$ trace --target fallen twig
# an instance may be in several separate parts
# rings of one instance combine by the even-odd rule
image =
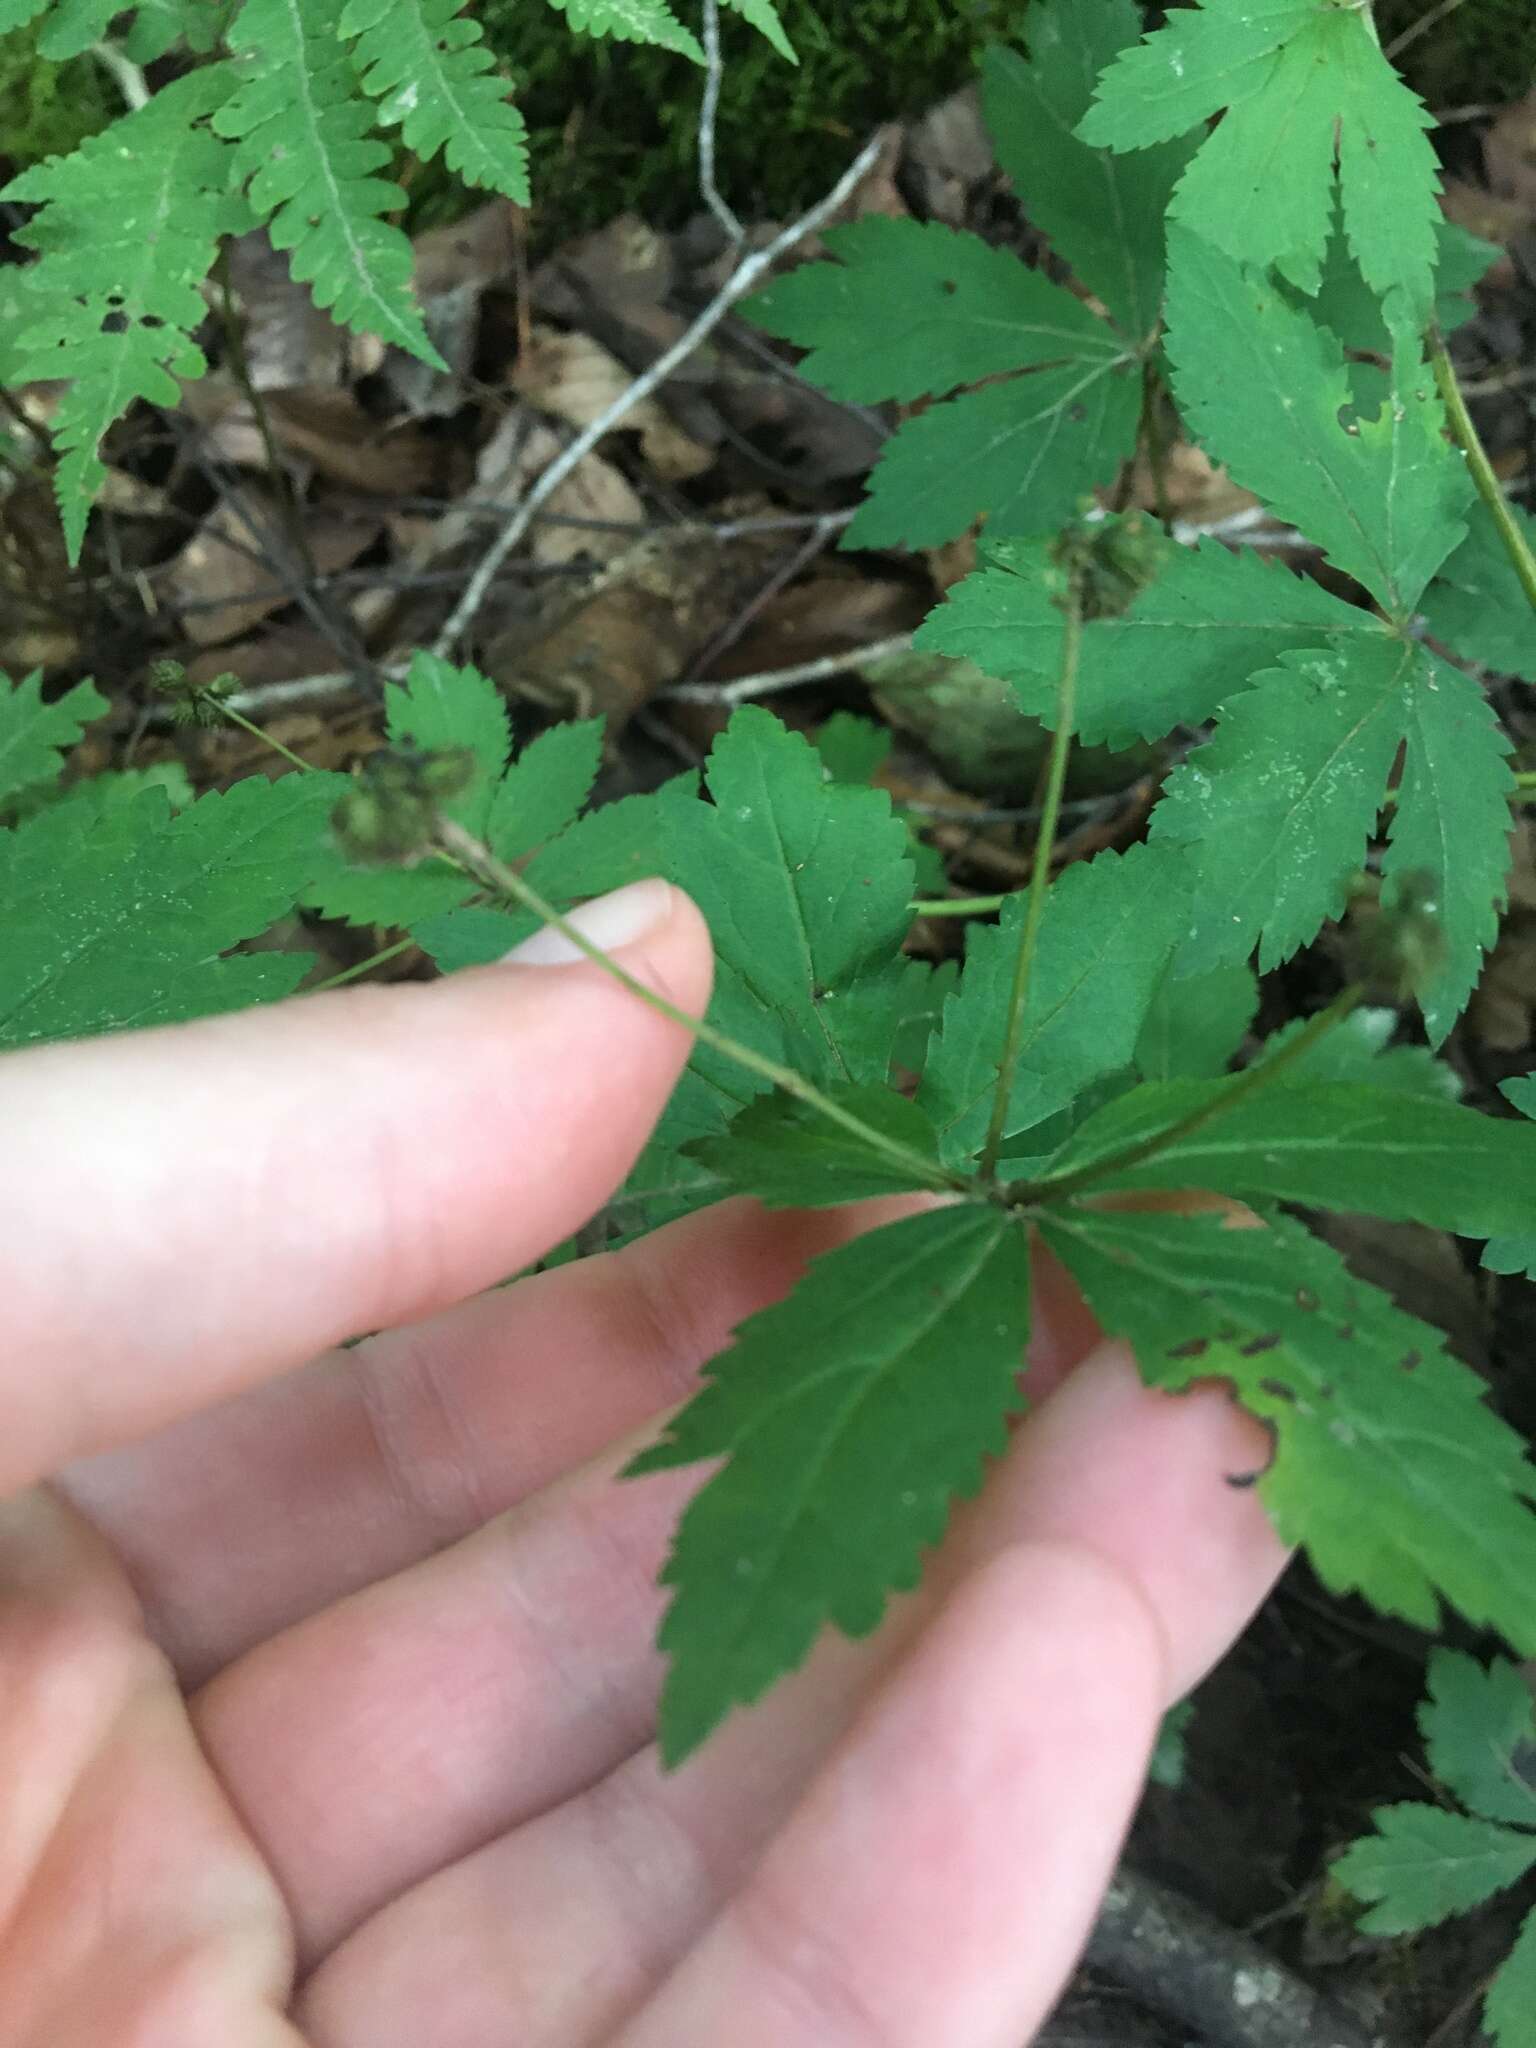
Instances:
[[[1086,1954],[1086,1962],[1129,1990],[1148,2007],[1197,2032],[1213,2048],[1374,2048],[1392,2048],[1386,2036],[1372,2031],[1286,1969],[1263,1949],[1185,1900],[1122,1865],[1112,1884]]]
[[[784,254],[817,229],[846,201],[878,158],[885,137],[878,133],[864,147],[825,197],[761,249],[746,256],[678,340],[570,442],[564,451],[547,467],[507,521],[478,564],[460,600],[433,645],[434,654],[447,658],[472,624],[502,561],[525,535],[542,506],[595,446],[699,347],[730,310]]]

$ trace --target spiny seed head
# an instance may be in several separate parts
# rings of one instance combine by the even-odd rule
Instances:
[[[344,851],[352,860],[366,864],[414,864],[432,853],[440,809],[467,789],[476,771],[473,751],[461,748],[432,752],[380,748],[359,765],[354,786],[333,809],[331,822]]]

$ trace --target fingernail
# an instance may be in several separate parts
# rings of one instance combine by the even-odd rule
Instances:
[[[636,941],[663,924],[671,914],[673,898],[672,886],[657,878],[632,883],[566,913],[566,922],[603,951],[611,951]],[[504,965],[560,966],[577,963],[588,957],[560,931],[545,925],[505,956]]]

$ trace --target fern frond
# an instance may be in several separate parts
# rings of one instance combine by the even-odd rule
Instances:
[[[378,100],[377,117],[387,125],[400,127],[405,143],[423,160],[444,153],[448,168],[472,185],[499,192],[525,206],[530,203],[525,122],[507,97],[509,85],[495,74],[495,57],[485,45],[480,25],[462,13],[463,0],[350,0],[337,23],[340,37],[355,40],[352,55],[366,92]]]
[[[678,21],[665,0],[548,0],[548,4],[565,14],[573,30],[597,37],[607,37],[669,48],[703,65],[705,55],[695,35]]]
[[[273,246],[289,252],[293,278],[310,285],[316,302],[348,327],[391,341],[435,367],[446,368],[427,335],[411,292],[412,254],[407,236],[380,217],[405,204],[399,186],[374,174],[390,160],[388,147],[371,133],[375,110],[360,96],[350,56],[336,34],[335,15],[327,0],[245,0],[228,40],[242,59],[239,86],[214,121],[220,133],[236,140],[239,172],[250,177],[250,203],[268,221]]]
[[[180,400],[177,379],[201,375],[207,364],[192,337],[207,311],[199,290],[222,234],[240,228],[247,216],[230,194],[232,151],[204,124],[231,90],[228,68],[214,64],[183,77],[66,157],[50,159],[9,182],[0,196],[43,207],[17,237],[40,256],[22,275],[24,311],[10,367],[24,380],[70,380],[54,419],[54,439],[62,457],[54,480],[71,561],[78,559],[90,502],[105,476],[97,451],[107,429],[137,398],[174,407]]]

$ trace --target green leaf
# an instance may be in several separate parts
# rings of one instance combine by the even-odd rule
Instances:
[[[1415,1802],[1377,1809],[1372,1816],[1377,1832],[1356,1842],[1332,1865],[1332,1876],[1358,1898],[1376,1903],[1359,1923],[1365,1932],[1395,1934],[1436,1926],[1452,1915],[1471,1910],[1516,1882],[1536,1863],[1536,1836],[1521,1835],[1486,1821]]]
[[[862,403],[912,399],[1022,368],[1117,353],[1114,338],[1081,302],[1003,249],[936,223],[874,215],[826,234],[823,242],[835,261],[805,264],[744,302],[747,313],[766,331],[808,350],[801,372],[836,399]]]
[[[1470,509],[1466,538],[1442,565],[1422,604],[1428,629],[1458,656],[1498,672],[1536,683],[1536,618],[1490,511],[1479,501]],[[1536,550],[1536,517],[1510,507],[1529,544]]]
[[[1526,1503],[1536,1485],[1521,1438],[1484,1405],[1481,1379],[1444,1352],[1438,1332],[1395,1308],[1385,1295],[1352,1276],[1336,1253],[1283,1216],[1258,1229],[1231,1228],[1220,1217],[1050,1211],[1038,1218],[1043,1235],[1073,1273],[1105,1331],[1130,1339],[1148,1384],[1175,1390],[1202,1380],[1224,1380],[1274,1434],[1274,1459],[1256,1482],[1283,1541],[1304,1543],[1320,1579],[1335,1592],[1357,1590],[1379,1607],[1429,1629],[1439,1622],[1439,1595],[1477,1624],[1499,1628],[1522,1655],[1536,1649],[1536,1520]]]
[[[1323,261],[1322,281],[1309,309],[1311,317],[1334,334],[1352,352],[1391,358],[1393,339],[1380,300],[1362,277],[1340,226],[1336,224]],[[1499,248],[1442,217],[1436,224],[1435,323],[1444,335],[1454,331],[1472,317],[1476,309],[1470,291],[1501,253]]]
[[[1374,1089],[1390,1089],[1433,1101],[1458,1101],[1461,1090],[1456,1071],[1424,1047],[1391,1043],[1400,1023],[1397,1010],[1384,1007],[1359,1007],[1287,1066],[1285,1083],[1362,1083]],[[1308,1021],[1300,1017],[1265,1039],[1254,1064],[1262,1064],[1277,1058],[1304,1029]]]
[[[524,749],[493,794],[486,828],[493,850],[502,861],[513,863],[552,841],[570,826],[589,798],[601,761],[604,721],[599,718],[561,723],[540,734]],[[617,820],[604,829],[613,830]]]
[[[1344,232],[1369,286],[1379,297],[1400,291],[1407,324],[1423,323],[1431,308],[1438,184],[1435,156],[1425,134],[1433,120],[1388,64],[1364,10],[1321,0],[1271,0],[1263,6],[1207,5],[1196,15],[1182,13],[1109,66],[1078,132],[1085,140],[1117,149],[1135,149],[1183,132],[1225,107],[1225,119],[1200,145],[1173,197],[1169,213],[1236,258],[1275,269],[1305,292],[1316,291],[1333,220],[1335,159]]]
[[[1212,1077],[1223,1073],[1239,1049],[1256,1016],[1259,1000],[1258,982],[1247,964],[1237,964],[1177,979],[1171,969],[1165,972],[1149,1004],[1134,1053],[1134,1064],[1143,1081],[1152,1082]]]
[[[465,0],[347,0],[336,29],[341,38],[356,39],[353,54],[365,90],[379,102],[378,117],[385,125],[399,126],[404,144],[426,162],[442,152],[447,168],[473,187],[499,192],[523,207],[532,202],[527,169],[526,123],[508,98],[509,83],[497,75],[496,58],[485,44],[480,23],[461,12]]]
[[[38,670],[14,684],[0,672],[0,805],[30,785],[55,778],[63,771],[64,753],[78,741],[85,726],[110,708],[109,703],[88,680],[78,683],[61,696],[45,704],[41,692],[42,670]]]
[[[218,131],[236,141],[239,174],[250,178],[249,201],[268,225],[273,246],[289,253],[294,280],[310,285],[316,303],[354,331],[378,336],[439,369],[447,368],[425,331],[411,290],[412,251],[405,233],[382,217],[405,208],[405,195],[398,185],[376,174],[392,160],[388,146],[372,135],[375,108],[362,97],[350,55],[337,36],[335,11],[329,0],[245,0],[227,38],[241,59],[239,87],[214,120]]]
[[[289,992],[311,963],[300,955],[220,960],[230,948],[264,930],[292,907],[324,857],[329,811],[346,785],[343,777],[312,773],[249,778],[174,813],[162,789],[143,791],[131,802],[102,806],[89,833],[82,832],[73,802],[53,806],[0,840],[0,928],[6,932],[5,979],[0,991],[0,1048],[188,1018]]]
[[[757,1100],[738,1117],[725,1135],[695,1143],[688,1155],[736,1189],[754,1195],[770,1208],[824,1207],[943,1183],[937,1160],[937,1136],[921,1107],[887,1088],[863,1085],[831,1089],[830,1098],[885,1138],[933,1161],[933,1171],[926,1180],[914,1168],[903,1168],[810,1105],[779,1093]]]
[[[1004,1136],[1028,1129],[1067,1104],[1097,1075],[1131,1063],[1151,998],[1187,922],[1188,908],[1178,869],[1154,849],[1140,846],[1074,864],[1052,886],[1043,911]],[[1003,1028],[1027,901],[1023,892],[1010,896],[996,925],[971,927],[959,989],[947,999],[917,1096],[940,1134],[941,1155],[947,1164],[967,1163],[979,1153],[987,1132],[997,1080]]]
[[[228,197],[232,152],[203,123],[226,99],[231,85],[227,66],[205,66],[161,88],[145,107],[124,117],[65,157],[46,160],[9,182],[0,197],[41,204],[41,210],[15,237],[40,255],[23,274],[24,298],[10,366],[17,381],[70,380],[52,419],[53,439],[61,455],[54,482],[71,563],[78,561],[90,504],[106,476],[97,452],[105,431],[139,399],[171,407],[181,404],[180,379],[200,377],[207,364],[193,337],[208,311],[200,290],[223,234],[240,225],[240,211]]]
[[[477,771],[468,788],[444,808],[476,836],[484,836],[511,740],[507,707],[496,685],[470,667],[458,668],[422,650],[413,657],[405,684],[385,686],[385,730],[392,745],[426,751],[466,748],[474,757]],[[412,867],[357,865],[334,842],[329,856],[315,876],[305,900],[325,915],[363,926],[404,927],[451,910],[477,892],[475,881],[443,858],[431,857]]]
[[[1512,1948],[1491,1983],[1484,1999],[1484,2025],[1499,2048],[1536,2048],[1536,1927],[1536,1909],[1527,1915]]]
[[[703,64],[705,55],[696,37],[676,19],[665,0],[548,0],[548,4],[564,14],[576,32],[668,48]],[[757,0],[757,12],[763,12],[761,0]]]
[[[562,912],[577,901],[664,872],[667,819],[673,806],[694,804],[692,776],[687,774],[653,793],[624,798],[595,810],[552,838],[523,870],[530,885]],[[412,936],[445,973],[497,961],[539,926],[538,916],[523,910],[471,907],[426,916],[411,925]],[[492,830],[505,831],[504,845],[517,845],[519,834],[551,820],[554,809],[542,807],[558,793],[569,799],[579,779],[579,760],[590,745],[592,723],[556,728],[542,737],[558,755],[557,770],[536,799],[530,788],[528,807],[498,792]],[[554,742],[555,732],[581,733],[580,740]],[[518,761],[529,760],[542,742],[536,739]],[[519,789],[518,765],[507,780]],[[521,857],[501,851],[505,860]]]
[[[1120,328],[1133,339],[1150,335],[1159,318],[1164,279],[1163,218],[1174,186],[1189,157],[1188,145],[1163,144],[1128,167],[1107,150],[1087,145],[1073,131],[1088,108],[1096,77],[1137,33],[1141,15],[1132,0],[1038,0],[1027,15],[1028,61],[1016,50],[994,46],[983,53],[982,104],[1003,170],[1012,178],[1032,224],[1048,235],[1056,252],[1101,299]]]
[[[53,0],[38,40],[39,54],[51,62],[61,63],[81,55],[106,36],[113,19],[122,9],[117,0]]]
[[[985,512],[999,529],[1047,530],[1069,515],[1094,484],[1109,480],[1134,446],[1140,403],[1140,376],[1134,353],[1069,292],[978,237],[937,225],[873,216],[824,237],[836,261],[805,265],[748,301],[748,312],[765,329],[808,350],[802,372],[836,397],[865,403],[914,398],[1017,370],[1029,373],[949,400],[906,422],[887,443],[871,480],[870,497],[844,536],[846,547],[925,546],[950,538]]]
[[[739,14],[766,39],[775,50],[789,62],[798,64],[798,59],[771,0],[723,0],[723,4]]]
[[[1196,908],[1182,962],[1192,973],[1245,957],[1257,941],[1261,971],[1276,965],[1313,937],[1325,919],[1341,915],[1354,874],[1360,869],[1403,729],[1405,698],[1415,672],[1416,650],[1381,633],[1341,647],[1288,654],[1226,705],[1213,737],[1170,775],[1151,824],[1153,842],[1186,849]]]
[[[750,1319],[712,1368],[707,1385],[630,1469],[641,1474],[727,1454],[728,1462],[684,1512],[663,1580],[676,1589],[659,1636],[671,1662],[661,1704],[660,1739],[664,1760],[674,1765],[700,1744],[733,1706],[750,1702],[802,1662],[825,1623],[859,1638],[878,1626],[890,1594],[916,1585],[923,1552],[941,1539],[953,1501],[979,1489],[985,1461],[1004,1449],[1028,1330],[1029,1256],[1025,1231],[995,1209],[965,1206],[929,1210],[860,1237],[817,1260],[789,1299]]]
[[[867,786],[890,753],[894,736],[888,726],[846,711],[832,713],[816,732],[814,742],[827,774],[833,781]]]
[[[1075,730],[1084,743],[1126,747],[1211,718],[1242,679],[1296,651],[1330,643],[1342,649],[1381,635],[1370,615],[1335,598],[1316,582],[1210,539],[1189,548],[1169,547],[1156,576],[1121,615],[1089,620],[1082,629]],[[1063,615],[1048,593],[1044,548],[1027,542],[1002,542],[989,549],[989,564],[957,584],[914,636],[917,647],[972,660],[987,673],[1011,682],[1026,713],[1054,727]]]
[[[1472,1812],[1489,1820],[1536,1828],[1536,1710],[1530,1688],[1515,1665],[1498,1657],[1485,1666],[1464,1653],[1437,1647],[1429,1659],[1429,1691],[1418,1715],[1430,1767],[1438,1781]]]
[[[1507,760],[1512,744],[1476,682],[1420,645],[1406,690],[1406,753],[1401,783],[1389,822],[1382,902],[1387,910],[1431,878],[1444,951],[1443,962],[1428,984],[1416,990],[1432,1045],[1442,1043],[1477,983],[1485,953],[1497,939],[1511,857],[1509,797],[1516,785]]]
[[[1116,351],[1107,328],[1104,345],[1064,365],[1038,370],[941,402],[903,424],[886,443],[870,479],[869,495],[844,533],[845,548],[924,547],[940,545],[984,516],[994,534],[1053,530],[1074,515],[1095,486],[1110,482],[1134,450],[1141,405],[1141,380],[1134,356]]]
[[[1487,1269],[1501,1274],[1522,1273],[1536,1281],[1536,1227],[1514,1236],[1493,1238],[1485,1248],[1482,1264]],[[1502,1091],[1509,1101],[1528,1118],[1536,1119],[1536,1073],[1505,1081]]]
[[[908,1074],[920,1076],[926,1066],[931,1041],[940,1026],[944,1004],[958,985],[960,962],[952,958],[931,965],[916,959],[907,963],[904,1002],[894,1042],[892,1064],[894,1069],[904,1069]]]
[[[232,9],[231,0],[138,0],[131,25],[123,42],[124,53],[132,63],[147,67],[181,44],[195,54],[208,54],[222,39]]]
[[[1170,229],[1167,348],[1176,396],[1189,426],[1217,459],[1363,584],[1398,622],[1407,622],[1433,573],[1462,537],[1473,486],[1460,453],[1445,438],[1443,412],[1414,340],[1402,340],[1394,358],[1390,396],[1375,419],[1355,419],[1343,346],[1261,274],[1241,266],[1187,230]]]
[[[1361,1082],[1295,1082],[1286,1077],[1240,1096],[1199,1128],[1175,1138],[1153,1157],[1106,1172],[1094,1189],[1206,1189],[1257,1203],[1283,1201],[1411,1221],[1480,1238],[1536,1224],[1536,1126],[1483,1115],[1462,1105]],[[1208,1081],[1172,1081],[1140,1086],[1101,1109],[1077,1131],[1051,1171],[1078,1172],[1207,1110],[1247,1085],[1242,1076]]]
[[[669,813],[666,873],[701,907],[715,940],[719,989],[739,989],[778,1037],[790,1062],[816,1081],[884,1081],[905,989],[900,948],[910,924],[912,874],[904,832],[883,792],[827,782],[817,751],[765,709],[749,705],[737,711],[712,752],[705,776],[715,805],[679,804]]]

